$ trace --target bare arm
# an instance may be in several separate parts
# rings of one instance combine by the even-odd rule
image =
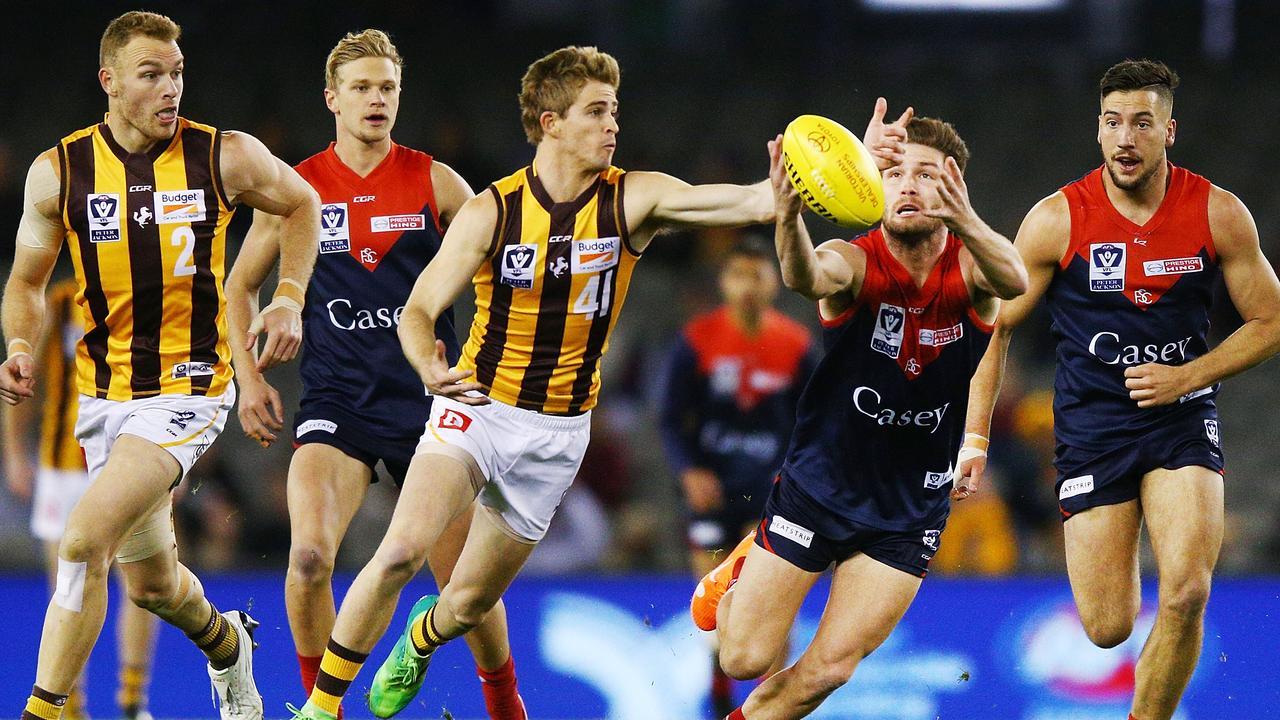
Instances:
[[[45,291],[65,236],[58,200],[58,171],[55,150],[49,150],[37,157],[30,168],[25,186],[23,215],[19,225],[14,261],[0,308],[0,322],[6,342],[6,360],[0,367],[0,399],[12,405],[32,396],[35,376],[34,344],[43,332],[45,309]]]
[[[1262,253],[1255,223],[1247,208],[1236,196],[1215,186],[1211,191],[1209,203],[1209,222],[1226,288],[1237,311],[1244,321],[1243,325],[1210,352],[1180,367],[1151,363],[1125,369],[1126,385],[1140,408],[1173,403],[1187,393],[1212,385],[1258,364],[1280,351],[1280,283],[1273,268]]]
[[[265,379],[257,357],[257,334],[250,330],[254,319],[259,316],[259,296],[261,288],[279,256],[278,232],[280,217],[257,211],[226,283],[227,315],[233,361],[240,390],[238,413],[245,434],[265,447],[277,439],[275,433],[283,428],[283,405],[278,393]]]
[[[956,472],[956,480],[952,493],[953,499],[961,500],[977,492],[986,461],[986,448],[990,432],[991,417],[1002,385],[1009,346],[1013,331],[1032,311],[1047,289],[1055,274],[1059,260],[1066,250],[1070,237],[1070,216],[1065,197],[1058,192],[1041,201],[1028,213],[1021,226],[1014,244],[1028,275],[1026,292],[1002,304],[990,343],[971,380],[966,421],[966,440]],[[981,451],[965,453],[968,448]]]
[[[445,344],[435,336],[435,322],[461,293],[485,259],[498,221],[498,209],[493,196],[487,193],[473,198],[462,207],[446,233],[439,251],[418,278],[407,302],[397,330],[405,356],[418,373],[428,391],[434,395],[443,395],[463,403],[475,405],[488,403],[488,398],[470,396],[465,393],[484,390],[478,383],[464,381],[473,372],[450,369],[445,354]]]
[[[438,161],[433,161],[431,168],[432,184],[434,191],[442,228],[447,229],[465,203],[476,195],[462,176],[447,165]]]
[[[672,176],[655,172],[632,172],[627,175],[625,200],[627,217],[639,227],[632,233],[632,245],[642,252],[655,232],[666,228],[681,227],[731,227],[774,222],[774,203],[769,181],[765,180],[748,186],[727,184],[692,185]]]
[[[262,312],[260,319],[268,337],[259,360],[259,367],[265,369],[292,359],[296,355],[301,342],[301,309],[305,299],[305,291],[315,262],[319,229],[319,198],[313,189],[289,166],[271,154],[261,142],[245,133],[229,132],[223,136],[221,162],[223,183],[229,198],[236,203],[242,202],[267,214],[281,216],[276,236],[280,251],[279,281],[271,303]]]

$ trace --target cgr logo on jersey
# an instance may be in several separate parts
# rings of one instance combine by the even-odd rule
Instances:
[[[1199,272],[1203,270],[1203,262],[1201,257],[1189,257],[1148,261],[1143,263],[1144,272],[1147,277],[1175,274],[1182,274]]]
[[[619,261],[620,249],[620,237],[606,237],[608,238],[589,239],[572,241],[572,273],[579,274],[602,272],[617,265]]]
[[[438,428],[457,430],[461,432],[466,432],[472,421],[470,417],[451,408],[448,408],[444,410],[436,424]]]
[[[535,271],[535,263],[537,256],[537,244],[517,244],[504,247],[501,265],[500,282],[514,288],[528,289],[532,288]]]
[[[89,227],[89,238],[92,243],[115,242],[120,240],[120,211],[119,194],[104,194],[87,196],[87,204]]]
[[[350,240],[347,207],[346,203],[330,203],[322,206],[320,214],[321,223],[319,239],[319,252],[322,254],[350,252]]]
[[[206,212],[203,188],[194,190],[160,191],[153,194],[154,203],[155,219],[158,224],[174,223],[188,223],[204,221],[206,217]]]
[[[872,349],[894,359],[898,359],[904,334],[905,312],[902,307],[881,302],[871,342]]]
[[[215,374],[214,368],[211,363],[203,362],[188,362],[175,364],[172,369],[172,375],[174,379],[178,379],[199,376],[209,376]]]
[[[398,232],[412,230],[422,230],[426,227],[424,214],[401,214],[403,215],[375,216],[370,218],[371,231],[376,233],[383,232]]]
[[[1123,292],[1125,284],[1125,257],[1126,249],[1124,245],[1109,243],[1095,243],[1090,245],[1089,289],[1094,292]]]

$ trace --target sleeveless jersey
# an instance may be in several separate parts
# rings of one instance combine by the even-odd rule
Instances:
[[[38,353],[44,380],[39,459],[41,467],[58,470],[82,472],[86,470],[83,452],[75,436],[79,395],[76,388],[75,358],[76,344],[83,333],[79,310],[74,302],[79,288],[75,279],[69,278],[57,283],[50,288],[47,300],[46,337]]]
[[[949,233],[944,252],[920,289],[906,270],[891,254],[879,228],[853,241],[867,253],[866,275],[852,308],[833,320],[824,320],[824,353],[799,402],[796,427],[782,472],[811,504],[811,518],[821,519],[813,529],[833,538],[846,537],[848,520],[885,530],[906,532],[936,526],[949,514],[948,486],[963,435],[970,380],[987,347],[992,326],[982,321],[972,306],[959,261],[961,241]]]
[[[782,462],[794,423],[797,399],[813,367],[812,340],[808,329],[774,309],[766,310],[757,335],[748,335],[733,320],[726,306],[696,317],[686,325],[674,348],[667,377],[661,425],[668,458],[677,474],[695,465],[713,470],[727,488],[767,488]]]
[[[303,385],[302,406],[315,402],[328,402],[385,433],[391,428],[404,428],[413,437],[419,436],[431,406],[420,379],[403,354],[397,333],[400,318],[415,281],[440,248],[442,236],[431,177],[432,156],[393,143],[390,154],[363,179],[340,160],[333,145],[301,163],[295,169],[317,190],[322,202],[318,258],[308,290],[304,313],[304,338],[300,369]],[[451,308],[436,321],[436,336],[446,343],[448,360],[455,363],[460,353]]]
[[[146,153],[129,154],[116,142],[105,122],[66,136],[57,147],[61,172],[60,201],[67,242],[81,289],[76,299],[83,317],[84,335],[77,347],[78,390],[85,395],[120,401],[166,394],[221,395],[232,378],[223,293],[226,229],[234,211],[222,187],[219,167],[220,133],[214,128],[181,118],[171,141],[159,143]]]
[[[488,189],[498,203],[499,215],[487,262],[475,274],[476,313],[458,367],[475,370],[475,378],[495,400],[524,409],[551,414],[580,414],[595,406],[600,386],[600,362],[624,301],[634,267],[640,255],[630,244],[623,209],[624,171],[613,166],[602,172],[594,183],[573,201],[554,203],[531,165],[495,183]]]
[[[1055,431],[1058,442],[1083,449],[1100,450],[1119,445],[1168,420],[1190,413],[1213,413],[1217,386],[1194,391],[1172,405],[1140,410],[1125,386],[1124,369],[1149,362],[1180,366],[1207,352],[1210,301],[1219,270],[1208,221],[1209,180],[1171,165],[1167,192],[1159,209],[1144,226],[1135,225],[1114,208],[1104,190],[1101,167],[1062,189],[1070,207],[1070,243],[1047,293],[1057,345],[1054,409]]]

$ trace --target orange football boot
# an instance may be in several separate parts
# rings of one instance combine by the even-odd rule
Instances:
[[[691,615],[697,627],[705,631],[715,630],[717,623],[716,612],[721,599],[738,573],[756,537],[756,531],[752,531],[734,548],[722,562],[699,581],[691,600],[690,609]]]

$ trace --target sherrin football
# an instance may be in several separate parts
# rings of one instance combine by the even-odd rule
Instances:
[[[808,207],[827,220],[845,227],[865,229],[882,220],[884,196],[880,173],[873,157],[856,136],[845,127],[830,119],[814,115],[801,115],[791,122],[783,134],[782,157],[789,179]]]

